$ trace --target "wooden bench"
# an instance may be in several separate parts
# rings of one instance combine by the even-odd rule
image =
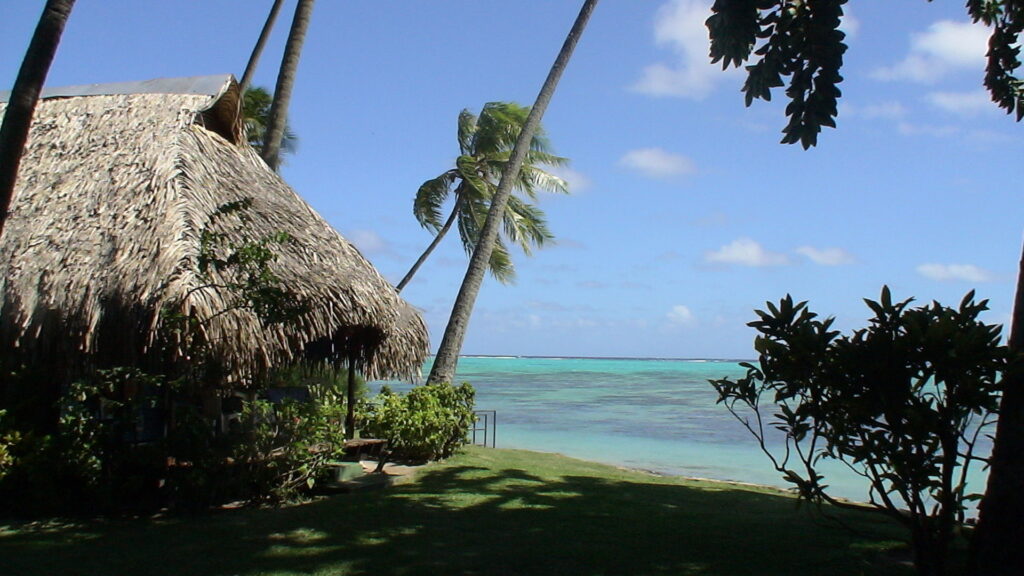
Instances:
[[[362,455],[372,456],[381,460],[388,445],[388,440],[371,438],[358,438],[345,441],[344,448],[346,459],[350,458],[357,461],[362,459]]]

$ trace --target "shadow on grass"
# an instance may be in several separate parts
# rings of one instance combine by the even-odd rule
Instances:
[[[293,507],[271,510],[237,510],[189,518],[125,522],[101,522],[45,528],[27,526],[0,534],[0,574],[189,574],[200,575],[313,574],[393,575],[416,574],[787,574],[906,574],[906,568],[887,561],[881,550],[900,538],[900,531],[875,515],[847,515],[863,533],[854,535],[797,510],[791,498],[740,490],[717,490],[639,477],[620,480],[585,475],[539,476],[519,468],[455,465],[423,471],[417,482],[381,492],[340,495]]]

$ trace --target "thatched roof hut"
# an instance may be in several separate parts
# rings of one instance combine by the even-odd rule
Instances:
[[[140,363],[155,356],[170,309],[200,319],[202,337],[233,379],[242,383],[271,366],[313,352],[356,362],[368,378],[415,376],[429,348],[423,320],[361,254],[308,205],[244,142],[237,85],[230,75],[48,90],[37,107],[8,219],[0,239],[0,354],[17,363],[62,363],[69,367]],[[224,313],[233,297],[198,274],[200,235],[219,206],[251,198],[251,209],[217,220],[230,242],[248,242],[282,231],[293,240],[275,247],[277,258],[270,266],[282,285],[301,297],[307,308],[293,325],[265,325],[251,310],[239,309]],[[188,351],[163,348],[159,352],[181,358]]]

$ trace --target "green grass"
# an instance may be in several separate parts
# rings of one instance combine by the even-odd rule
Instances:
[[[382,491],[337,495],[281,509],[229,510],[200,515],[158,519],[10,525],[0,527],[0,574],[10,576],[34,574],[207,575],[387,575],[426,574],[693,575],[908,574],[912,571],[892,560],[890,551],[901,547],[902,531],[875,514],[843,513],[842,518],[857,529],[853,533],[797,507],[793,498],[768,490],[661,477],[551,455],[520,451],[471,448],[465,454],[421,470],[417,481]]]

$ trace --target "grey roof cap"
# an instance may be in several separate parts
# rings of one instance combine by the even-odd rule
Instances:
[[[233,78],[231,74],[175,78],[164,78],[140,81],[58,87],[47,87],[42,90],[41,98],[49,98],[103,95],[132,94],[183,94],[206,95],[213,97],[219,97]],[[10,95],[10,91],[0,91],[0,102],[8,102]]]

